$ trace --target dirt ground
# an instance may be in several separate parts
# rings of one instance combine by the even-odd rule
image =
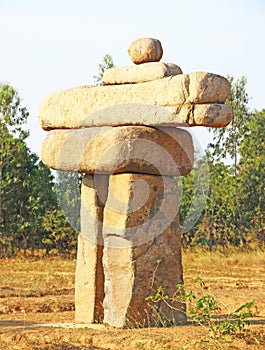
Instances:
[[[247,252],[218,252],[212,253],[200,251],[183,252],[183,263],[186,288],[194,289],[193,279],[199,275],[204,281],[206,285],[205,289],[207,293],[213,294],[220,305],[224,314],[229,313],[248,301],[253,299],[258,307],[250,326],[246,330],[230,335],[225,335],[216,338],[212,337],[207,327],[196,326],[191,323],[185,326],[164,328],[128,329],[117,329],[101,325],[96,325],[92,328],[78,328],[74,323],[74,283],[75,261],[56,257],[52,258],[28,258],[4,259],[0,260],[0,349],[42,350],[123,349],[230,349],[265,349],[265,252],[261,250]]]

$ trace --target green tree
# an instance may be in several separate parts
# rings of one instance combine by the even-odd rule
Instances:
[[[201,157],[195,154],[195,164],[193,170],[187,175],[183,177],[179,178],[179,187],[182,191],[180,206],[179,211],[180,222],[182,231],[182,244],[184,247],[191,246],[198,243],[195,238],[197,232],[201,225],[201,223],[205,210],[207,202],[209,187],[209,176],[207,160],[205,156]]]
[[[197,230],[196,235],[197,241],[201,244],[208,245],[211,250],[214,245],[220,245],[224,246],[230,243],[238,245],[240,241],[236,235],[237,231],[235,229],[235,212],[234,199],[235,193],[233,173],[232,169],[221,161],[214,161],[209,153],[207,154],[208,159],[210,179],[209,191],[206,203],[205,209],[200,228]]]
[[[35,247],[39,247],[40,235],[45,232],[42,228],[42,217],[48,208],[52,209],[56,207],[57,203],[56,197],[53,191],[53,177],[49,169],[42,164],[36,154],[32,153],[26,145],[25,141],[29,133],[25,128],[28,115],[26,108],[22,106],[21,100],[16,90],[8,84],[0,84],[0,202],[0,255],[14,255],[17,250],[24,249],[25,254],[29,246],[34,254]]]
[[[236,81],[233,77],[228,77],[231,84],[231,93],[227,101],[227,103],[231,105],[233,109],[233,118],[231,123],[226,128],[214,129],[209,129],[214,135],[214,143],[209,145],[208,150],[212,155],[214,161],[227,160],[229,156],[232,160],[233,167],[234,187],[235,191],[234,198],[234,203],[235,211],[234,220],[235,234],[237,237],[241,237],[241,241],[246,244],[243,230],[242,213],[241,203],[239,199],[240,195],[239,190],[238,167],[239,169],[239,147],[248,131],[248,123],[251,118],[251,114],[248,105],[248,95],[246,91],[246,87],[247,81],[245,77],[242,77]]]
[[[78,232],[80,232],[80,218],[81,196],[81,186],[83,175],[78,173],[72,172],[56,171],[56,177],[55,190],[59,201],[60,207],[64,213],[68,221],[74,229]]]
[[[4,250],[9,249],[12,245],[13,237],[11,236],[12,230],[17,229],[19,224],[15,216],[14,202],[16,193],[18,192],[18,188],[23,186],[23,181],[18,175],[20,168],[21,162],[24,162],[23,157],[19,159],[18,154],[25,152],[25,145],[24,141],[27,137],[28,133],[24,128],[28,115],[26,108],[21,106],[21,100],[16,90],[8,84],[2,82],[0,85],[0,229],[1,245]]]
[[[72,228],[66,218],[64,213],[59,209],[49,210],[43,218],[43,227],[47,234],[42,240],[43,245],[46,249],[46,254],[49,254],[50,250],[55,249],[59,253],[64,255],[66,254],[71,255],[72,251],[76,249],[77,239],[76,231]]]
[[[246,125],[247,131],[243,140],[241,141],[239,150],[240,156],[239,172],[240,188],[240,205],[243,212],[242,219],[243,227],[255,236],[259,236],[264,242],[265,239],[264,234],[265,222],[264,224],[265,208],[264,193],[265,185],[265,154],[264,150],[265,140],[265,111],[264,108],[261,112],[255,111]]]
[[[209,150],[212,154],[215,159],[225,159],[230,156],[234,163],[234,171],[235,171],[239,161],[238,156],[239,146],[245,135],[247,131],[246,125],[251,118],[251,114],[249,110],[248,103],[249,99],[246,90],[247,79],[244,76],[237,80],[232,77],[228,76],[228,80],[230,81],[231,85],[231,92],[226,102],[228,104],[232,106],[233,110],[233,118],[231,122],[227,127],[223,128],[212,128],[208,130],[213,133],[214,137],[213,138],[214,143],[210,145]]]
[[[25,107],[21,107],[21,101],[16,90],[11,87],[10,85],[1,83],[0,86],[0,192],[0,198],[1,202],[0,209],[0,226],[1,224],[1,210],[3,203],[3,186],[5,186],[4,179],[4,171],[5,167],[9,162],[13,160],[15,154],[24,147],[24,140],[28,137],[28,132],[22,128],[27,121],[28,113]]]
[[[103,58],[101,63],[98,66],[98,75],[93,76],[95,85],[102,85],[103,81],[103,75],[106,69],[108,69],[114,67],[114,65],[112,57],[108,54],[106,54]]]
[[[26,190],[27,192],[24,198],[26,201],[24,217],[25,219],[25,226],[23,232],[24,247],[31,250],[32,255],[34,255],[34,250],[37,249],[43,248],[42,240],[46,237],[47,233],[43,226],[43,219],[48,211],[54,210],[59,206],[54,188],[54,178],[49,168],[44,165],[35,154],[31,154],[31,168],[27,175]]]

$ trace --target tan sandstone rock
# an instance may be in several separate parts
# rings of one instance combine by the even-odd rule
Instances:
[[[141,126],[124,126],[120,127],[100,127],[66,130],[53,130],[49,132],[42,146],[42,160],[48,167],[59,170],[70,171],[75,171],[88,174],[90,173],[107,174],[128,172],[175,176],[188,174],[191,170],[193,166],[193,156],[194,152],[191,134],[184,130],[170,127],[156,128]]]
[[[128,53],[133,63],[138,64],[149,62],[158,62],[162,58],[163,52],[162,46],[160,41],[156,39],[150,38],[141,38],[134,41],[129,45],[128,49]]]
[[[65,128],[74,128],[109,125],[173,125],[201,125],[214,127],[226,126],[232,118],[232,107],[224,104],[230,92],[230,84],[226,78],[210,73],[197,72],[189,74],[180,74],[172,77],[168,77],[144,83],[94,87],[88,86],[78,87],[48,95],[42,103],[39,112],[39,120],[42,128],[47,130]],[[213,105],[213,108],[204,107],[203,111],[209,113],[201,118],[193,118],[193,111],[200,104]],[[218,108],[218,122],[215,126],[215,108]],[[208,116],[211,121],[210,125],[206,124]],[[203,124],[195,124],[196,119]]]
[[[212,104],[195,104],[192,112],[190,115],[189,122],[190,126],[201,125],[211,127],[223,127],[227,125],[231,122],[233,114],[232,107],[228,105]]]
[[[102,306],[104,295],[104,277],[102,261],[103,247],[102,229],[103,215],[103,209],[106,201],[108,189],[108,176],[102,175],[97,175],[96,182],[92,175],[88,175],[83,178],[81,193],[81,232],[78,238],[78,247],[75,284],[75,321],[78,323],[90,323],[102,321],[103,317],[103,306]]]
[[[136,66],[117,67],[108,69],[104,72],[103,77],[103,83],[106,85],[124,84],[131,83],[140,83],[160,79],[165,77],[172,76],[179,74],[182,74],[182,70],[176,65],[172,64],[168,64],[160,62],[151,62],[149,63],[144,63],[140,65]]]
[[[158,286],[163,286],[166,290],[167,295],[172,296],[176,291],[176,284],[183,284],[183,278],[181,260],[181,236],[178,218],[178,192],[176,180],[170,177],[165,177],[136,174],[120,174],[110,176],[108,197],[104,211],[104,224],[103,229],[104,247],[103,260],[105,280],[104,317],[104,322],[116,327],[131,326],[153,326],[157,321],[157,317],[167,323],[173,322],[185,323],[185,306],[181,304],[177,305],[178,311],[173,310],[162,303],[156,304],[146,301],[146,297],[154,295]]]

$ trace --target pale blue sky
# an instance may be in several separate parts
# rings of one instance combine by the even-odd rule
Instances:
[[[10,82],[19,92],[30,113],[29,124],[31,135],[29,146],[38,154],[45,134],[41,131],[37,119],[39,105],[43,98],[50,93],[80,85],[93,83],[93,77],[98,71],[98,64],[106,53],[111,54],[116,66],[131,65],[127,50],[130,41],[140,37],[154,37],[162,42],[164,53],[162,61],[177,63],[186,74],[195,71],[205,71],[238,77],[245,75],[248,80],[247,89],[251,98],[249,106],[259,109],[265,108],[264,93],[265,35],[265,0],[177,0],[153,1],[135,0],[131,1],[119,0],[106,1],[72,0],[0,0],[0,81]],[[209,140],[206,132],[198,132],[200,142],[204,148]]]

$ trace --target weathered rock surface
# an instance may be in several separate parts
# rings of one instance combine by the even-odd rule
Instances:
[[[179,311],[172,310],[163,303],[154,304],[145,300],[146,296],[154,295],[159,286],[166,288],[166,293],[171,297],[176,290],[176,284],[183,283],[181,260],[181,237],[178,218],[178,193],[176,180],[170,177],[165,177],[135,174],[121,174],[110,176],[109,191],[104,213],[104,225],[103,229],[104,245],[103,261],[105,278],[104,322],[116,327],[131,326],[148,326],[155,325],[157,321],[157,315],[167,323],[173,322],[185,323],[184,304],[178,304]]]
[[[88,86],[78,87],[49,95],[42,103],[39,112],[39,120],[43,129],[75,128],[96,126],[113,125],[180,125],[186,124],[218,127],[227,125],[232,117],[232,107],[224,104],[230,92],[230,84],[226,78],[210,73],[197,72],[189,74],[180,74],[172,77],[168,77],[145,83],[95,87]],[[206,106],[203,110],[207,114],[199,118],[193,118],[193,110],[202,104],[213,105],[212,109]],[[215,108],[218,108],[218,122],[215,126]],[[211,125],[207,125],[207,118],[211,121]],[[196,119],[203,124],[195,124]]]
[[[160,41],[156,39],[150,38],[141,38],[134,41],[129,45],[128,49],[128,53],[133,63],[138,64],[149,62],[158,62],[162,58],[163,52],[162,46]]]
[[[174,115],[172,116],[177,115],[179,120],[185,121],[185,125],[194,126],[200,126],[213,127],[217,128],[226,126],[231,122],[233,115],[232,107],[230,105],[213,103],[211,104],[194,104],[196,105],[188,104],[184,104],[181,108],[177,107],[168,107],[165,109]],[[162,117],[160,118],[166,119],[162,113],[157,113],[157,118]],[[173,122],[170,123],[170,117],[167,117],[168,125],[173,125]],[[163,123],[164,126],[167,123]],[[178,124],[181,125],[181,123]]]
[[[233,115],[232,107],[230,105],[214,104],[196,104],[192,109],[191,113],[189,115],[189,126],[196,126],[198,125],[210,127],[218,127],[220,128],[226,126],[231,122]]]
[[[103,317],[103,306],[102,306],[104,295],[104,277],[102,261],[103,249],[102,227],[103,217],[103,209],[106,201],[108,188],[108,176],[98,175],[95,182],[93,175],[88,175],[83,178],[81,193],[81,232],[78,238],[78,247],[75,284],[75,319],[77,323],[90,323],[102,321]]]
[[[68,130],[51,130],[44,141],[42,147],[42,152],[41,156],[43,161],[48,167],[59,170],[87,173],[109,174],[126,172],[135,173],[141,173],[174,176],[189,174],[193,166],[194,149],[191,135],[185,130],[170,127],[156,128],[141,126],[123,126],[121,127],[99,127]]]
[[[149,63],[144,63],[140,65],[136,66],[117,67],[108,69],[104,72],[103,77],[103,83],[106,85],[111,85],[133,83],[139,83],[151,81],[174,75],[182,74],[182,70],[178,66],[174,64],[170,64],[159,62],[151,62]]]

